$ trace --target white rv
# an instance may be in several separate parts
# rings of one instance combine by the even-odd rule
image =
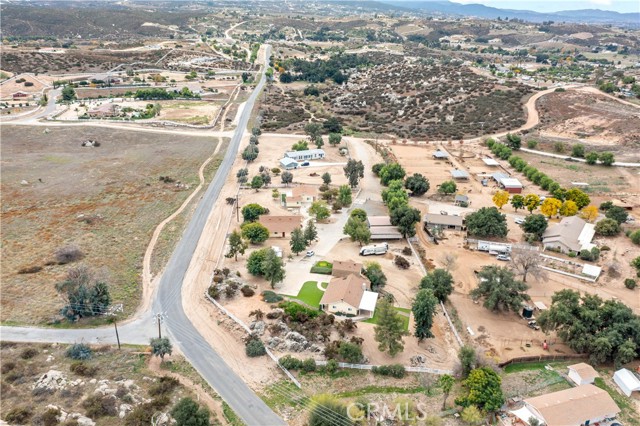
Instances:
[[[385,254],[388,250],[388,244],[386,243],[381,243],[383,244],[375,245],[371,245],[365,246],[361,248],[359,253],[361,256],[374,255]]]

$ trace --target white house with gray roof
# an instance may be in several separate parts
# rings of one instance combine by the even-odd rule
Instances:
[[[574,252],[578,253],[582,250],[590,250],[594,246],[591,242],[595,234],[595,225],[591,224],[576,216],[572,216],[563,218],[560,223],[550,226],[544,233],[542,237],[543,241],[543,246],[547,249],[558,250],[565,253]]]

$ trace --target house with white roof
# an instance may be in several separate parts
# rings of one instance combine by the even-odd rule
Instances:
[[[625,395],[629,398],[634,391],[640,392],[640,378],[629,370],[624,368],[615,372],[613,377],[614,381]]]
[[[291,159],[298,161],[306,161],[310,160],[323,159],[325,156],[325,151],[321,149],[307,149],[309,150],[293,151],[287,151],[284,156]]]
[[[584,363],[579,363],[572,365],[568,366],[568,377],[577,385],[590,384],[594,383],[595,378],[600,377],[598,373],[591,365]]]

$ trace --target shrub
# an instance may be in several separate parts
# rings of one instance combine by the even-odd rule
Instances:
[[[631,278],[627,278],[626,280],[625,278],[624,284],[626,288],[631,290],[635,289],[637,285],[636,280]]]
[[[315,371],[317,366],[315,360],[312,358],[306,358],[302,363],[301,367],[300,367],[302,371],[307,372],[307,373]]]
[[[538,143],[536,140],[531,140],[527,141],[527,147],[530,149],[535,149],[537,147]]]
[[[610,251],[610,247],[606,245],[603,246],[599,249],[602,251]]]
[[[294,302],[284,301],[279,304],[279,307],[283,309],[286,315],[287,315],[293,320],[297,322],[305,322],[309,319],[315,318],[319,315],[319,311],[315,310]]]
[[[97,394],[92,394],[81,404],[86,410],[86,416],[93,418],[107,416],[115,416],[119,413],[116,407],[116,399],[111,397],[112,396]]]
[[[402,254],[406,256],[410,256],[412,255],[412,251],[410,247],[404,247],[402,251]]]
[[[38,350],[34,348],[25,348],[20,354],[20,358],[25,359],[25,360],[33,358],[39,354]]]
[[[332,263],[331,263],[324,261],[320,261],[313,265],[310,271],[312,273],[325,274],[330,275],[332,272]]]
[[[93,354],[92,349],[88,345],[80,343],[81,344],[75,344],[69,347],[66,352],[66,357],[76,360],[87,360],[91,358]]]
[[[595,230],[596,234],[604,236],[610,236],[617,235],[620,231],[620,226],[616,220],[608,218],[605,218],[596,223]]]
[[[217,300],[219,298],[220,294],[220,292],[217,286],[213,285],[209,287],[208,291],[208,295],[212,298]]]
[[[98,366],[91,366],[86,363],[82,361],[74,361],[70,367],[70,371],[80,376],[87,377],[94,377],[98,370]]]
[[[330,374],[333,374],[338,370],[339,366],[337,361],[333,359],[330,359],[327,363],[325,367],[326,371]]]
[[[83,258],[84,254],[77,245],[68,245],[58,249],[55,253],[55,257],[56,261],[60,264],[65,264],[77,261]]]
[[[634,244],[640,245],[640,229],[639,229],[632,232],[628,235],[631,240]]]
[[[578,256],[577,255],[576,253],[572,251],[573,252],[569,252],[568,255],[570,258],[574,258]]]
[[[399,364],[394,364],[390,365],[374,366],[372,369],[372,373],[377,375],[388,376],[396,378],[402,378],[406,375],[406,371],[403,365]]]
[[[283,297],[270,290],[267,290],[262,292],[263,300],[267,303],[275,303],[283,301]]]
[[[30,274],[37,273],[41,271],[42,271],[43,267],[38,265],[32,265],[34,266],[30,266],[22,268],[18,271],[18,274]]]
[[[276,319],[281,317],[282,315],[282,313],[278,311],[271,311],[266,314],[266,318],[269,319]]]
[[[253,338],[246,343],[245,351],[247,356],[251,357],[255,357],[262,356],[266,354],[266,350],[262,341],[256,338]]]
[[[33,415],[32,409],[29,407],[16,407],[7,412],[4,418],[5,421],[11,424],[26,424]]]
[[[241,288],[241,293],[242,293],[244,297],[250,297],[254,295],[255,294],[255,290],[249,286],[247,285],[246,285]]]
[[[394,263],[398,268],[405,270],[409,268],[410,266],[410,262],[405,258],[401,256],[395,256]]]
[[[303,363],[304,362],[300,360],[289,355],[288,355],[281,357],[279,360],[280,365],[284,368],[288,370],[296,370],[301,368]]]
[[[49,409],[33,420],[33,424],[39,424],[43,426],[54,426],[59,424],[58,419],[59,414],[60,416],[60,410],[53,408],[49,408]]]
[[[160,396],[167,396],[171,394],[180,384],[178,380],[172,377],[164,376],[159,378],[157,382],[153,383],[149,390],[149,395],[153,397]]]
[[[16,363],[12,361],[4,361],[1,366],[0,368],[0,372],[3,374],[5,374],[11,371],[16,367]]]

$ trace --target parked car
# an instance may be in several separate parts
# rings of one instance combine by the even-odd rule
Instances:
[[[308,166],[311,164],[307,161],[306,161],[302,163],[301,164],[302,167]]]
[[[511,259],[509,255],[504,254],[501,254],[497,255],[497,260],[504,261],[510,261]]]
[[[311,250],[306,252],[306,257],[311,257],[315,255],[315,252]]]
[[[515,223],[519,225],[524,223],[525,221],[525,219],[520,217],[517,217],[514,219]]]

